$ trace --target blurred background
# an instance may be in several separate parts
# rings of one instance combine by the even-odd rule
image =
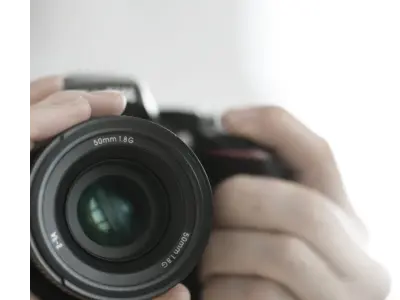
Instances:
[[[258,103],[272,103],[284,106],[314,130],[325,137],[332,144],[354,205],[371,232],[371,253],[389,269],[393,277],[393,299],[400,299],[400,218],[399,214],[400,190],[400,108],[400,1],[377,0],[373,1],[346,0],[326,1],[317,0],[289,1],[259,0],[147,1],[121,0],[116,1],[82,0],[31,0],[31,79],[50,74],[83,71],[96,71],[132,75],[148,82],[161,107],[194,109],[206,113],[218,114],[231,106],[240,106]]]

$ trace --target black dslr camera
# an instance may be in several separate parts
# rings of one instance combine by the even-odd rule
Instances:
[[[89,75],[85,76],[70,76],[65,79],[65,89],[82,90],[99,90],[110,89],[123,91],[129,101],[123,116],[95,118],[74,127],[61,134],[31,155],[31,289],[43,299],[150,299],[165,292],[182,280],[192,291],[196,289],[195,267],[199,260],[206,245],[212,226],[212,188],[226,178],[239,173],[244,173],[289,178],[290,174],[273,153],[246,140],[224,134],[212,119],[201,117],[189,112],[173,111],[158,111],[153,98],[147,89],[136,81],[125,77]]]

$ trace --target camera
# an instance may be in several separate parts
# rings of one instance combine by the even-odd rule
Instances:
[[[31,154],[31,289],[42,299],[151,299],[163,293],[182,281],[192,290],[196,290],[197,281],[195,268],[207,244],[212,226],[212,190],[223,180],[236,174],[254,174],[290,179],[291,173],[272,150],[255,144],[250,141],[224,133],[214,119],[188,111],[173,111],[159,110],[150,91],[145,84],[129,77],[90,74],[67,76],[63,84],[66,90],[119,90],[127,97],[127,106],[122,116],[95,118],[71,128],[35,149]]]

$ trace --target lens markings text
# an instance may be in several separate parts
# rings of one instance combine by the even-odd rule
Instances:
[[[58,250],[62,248],[63,247],[63,243],[60,240],[58,236],[57,232],[53,232],[50,236],[52,244],[55,246],[56,250]]]
[[[94,146],[98,146],[111,143],[122,143],[133,144],[134,142],[134,138],[129,136],[112,136],[110,137],[100,137],[93,140]]]
[[[174,249],[170,255],[163,261],[162,260],[161,266],[162,268],[166,268],[174,262],[177,258],[183,248],[188,241],[190,236],[190,234],[186,232],[184,232],[181,237],[178,244]]]

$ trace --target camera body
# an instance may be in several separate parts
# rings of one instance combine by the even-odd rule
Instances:
[[[150,299],[162,293],[183,280],[196,300],[197,283],[195,267],[205,249],[212,226],[212,189],[225,179],[237,174],[248,174],[269,176],[290,179],[292,175],[272,150],[257,145],[245,139],[225,134],[212,118],[202,117],[188,111],[159,111],[149,89],[144,84],[127,77],[95,75],[68,76],[64,83],[65,90],[118,90],[124,93],[128,102],[123,116],[92,119],[68,130],[31,154],[31,271],[32,291],[42,299]]]
[[[159,110],[158,106],[148,85],[144,82],[127,77],[92,74],[90,75],[78,75],[67,77],[64,86],[66,90],[85,90],[89,91],[106,90],[113,90],[122,92],[127,100],[127,106],[122,115],[141,118],[157,123],[170,130],[186,143],[193,151],[199,159],[206,171],[212,188],[225,179],[236,174],[243,174],[262,175],[290,179],[292,175],[289,169],[285,167],[274,151],[266,146],[261,146],[244,138],[227,134],[221,127],[219,120],[214,117],[200,115],[192,111],[182,110]]]

